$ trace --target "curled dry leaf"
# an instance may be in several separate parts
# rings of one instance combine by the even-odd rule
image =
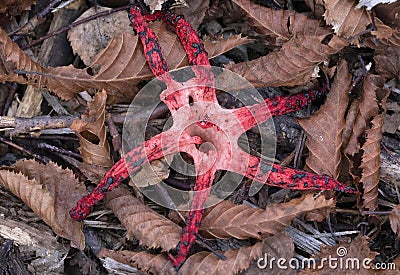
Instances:
[[[102,248],[97,255],[100,259],[105,260],[106,258],[110,258],[120,263],[125,264],[144,271],[149,272],[153,274],[169,274],[173,275],[176,274],[175,268],[166,256],[162,254],[152,254],[146,251],[140,252],[134,252],[125,250],[119,251],[115,251]]]
[[[325,103],[318,112],[307,118],[297,120],[306,133],[307,137],[307,147],[310,153],[306,161],[307,167],[316,173],[329,175],[336,179],[338,178],[340,171],[342,138],[342,134],[345,124],[345,114],[348,103],[348,94],[351,84],[351,77],[348,71],[348,67],[347,62],[342,61],[337,70],[337,73]]]
[[[204,251],[195,254],[189,257],[183,265],[180,270],[180,274],[205,274],[205,270],[209,274],[236,274],[241,271],[247,269],[250,265],[251,261],[260,258],[262,254],[262,249],[263,243],[258,241],[255,245],[247,247],[243,247],[239,249],[235,250],[229,250],[221,254],[223,254],[228,259],[224,260],[219,258],[215,255],[213,253]]]
[[[353,131],[353,128],[357,118],[359,110],[359,106],[360,100],[361,99],[357,98],[352,101],[352,102],[347,112],[346,118],[346,122],[345,126],[343,130],[342,139],[343,140],[342,144],[342,148],[346,148],[347,146]]]
[[[255,4],[249,0],[233,0],[233,2],[242,8],[248,15],[250,24],[257,28],[257,29],[261,34],[273,36],[277,39],[278,44],[281,44],[287,41],[294,36],[299,35],[326,35],[331,32],[329,29],[320,27],[320,21],[318,20],[312,19],[300,13],[295,12],[282,9],[280,10],[276,10],[268,8]]]
[[[106,195],[106,202],[121,222],[128,232],[128,238],[133,237],[139,240],[141,244],[155,248],[160,247],[165,251],[175,248],[181,238],[182,233],[180,227],[163,216],[160,215],[131,195],[130,192],[122,188],[116,188]]]
[[[386,108],[382,113],[374,117],[371,122],[371,127],[365,131],[366,136],[366,140],[361,149],[363,153],[362,159],[360,167],[362,170],[362,176],[360,181],[362,182],[364,191],[362,198],[363,198],[363,207],[371,211],[377,210],[378,206],[378,190],[380,162],[380,148],[382,137],[382,130]]]
[[[261,239],[268,235],[275,234],[279,232],[293,220],[297,215],[305,213],[312,210],[323,210],[333,208],[335,204],[334,199],[326,200],[322,195],[314,199],[312,194],[308,194],[298,199],[294,199],[286,203],[272,204],[268,206],[265,210],[258,208],[254,208],[244,205],[236,205],[229,201],[224,201],[205,213],[200,229],[205,236],[217,238],[228,238],[232,237],[240,239],[252,238]]]
[[[315,66],[327,59],[329,55],[337,52],[347,45],[346,41],[334,35],[327,43],[325,34],[321,36],[308,35],[295,37],[284,44],[280,50],[254,60],[237,64],[230,64],[225,67],[243,76],[256,87],[269,86],[289,86],[302,85],[309,81],[314,70]]]
[[[331,25],[333,29],[336,34],[345,38],[350,38],[359,34],[366,30],[366,27],[371,23],[371,19],[369,14],[364,8],[356,9],[357,1],[351,0],[345,0],[341,1],[335,0],[324,0],[324,5],[326,10],[324,16],[327,23]]]
[[[382,131],[383,121],[386,111],[386,100],[389,94],[388,89],[383,88],[384,80],[382,77],[374,75],[367,75],[364,81],[363,93],[359,105],[359,112],[353,127],[353,132],[350,138],[349,142],[344,151],[347,155],[351,163],[351,173],[354,178],[360,179],[364,189],[363,200],[363,207],[374,211],[377,207],[378,187],[379,179],[380,157],[380,144],[382,137]]]
[[[70,127],[79,138],[80,142],[79,152],[80,151],[84,164],[81,168],[83,172],[86,170],[90,171],[89,167],[84,167],[88,165],[93,166],[97,170],[99,175],[103,175],[106,171],[113,163],[110,157],[110,148],[106,137],[105,120],[105,110],[107,95],[104,90],[101,92],[96,94],[91,102],[88,103],[88,111],[82,115],[81,119],[74,120]],[[98,180],[96,177],[94,181]]]
[[[397,205],[396,207],[392,209],[391,213],[389,215],[390,224],[393,231],[398,237],[400,234],[400,205]]]
[[[341,242],[336,246],[322,246],[319,254],[313,256],[314,259],[325,259],[337,257],[343,252],[343,256],[339,258],[344,261],[342,263],[348,263],[349,267],[345,274],[351,275],[364,274],[376,274],[373,265],[372,261],[379,253],[371,251],[368,245],[367,236],[358,236],[353,239],[351,243]],[[315,262],[314,268],[308,268],[304,270],[300,273],[305,275],[308,274],[330,274],[333,269],[329,264],[319,264],[319,262]],[[359,267],[358,269],[355,261],[354,263],[354,259],[359,259]],[[371,259],[371,262],[366,261],[363,266],[363,260],[367,259],[367,258]],[[311,262],[310,266],[313,267],[313,263]],[[354,265],[354,268],[350,268]]]
[[[358,113],[349,142],[344,151],[347,154],[353,156],[360,151],[360,140],[368,124],[372,119],[375,116],[379,114],[379,109],[388,92],[387,89],[383,89],[384,81],[382,77],[375,75],[367,75],[364,82],[363,87],[363,92],[359,104],[359,109]]]
[[[33,61],[23,52],[19,48],[17,44],[13,43],[4,31],[0,29],[0,56],[4,62],[0,69],[0,82],[7,81],[15,81],[19,83],[27,83],[38,87],[47,88],[63,99],[72,99],[75,94],[90,88],[107,90],[108,96],[108,103],[123,102],[130,102],[138,90],[136,86],[142,80],[151,79],[153,75],[143,55],[142,46],[137,37],[127,33],[122,34],[113,38],[105,49],[98,54],[89,68],[83,69],[76,69],[72,65],[68,66],[52,68],[43,68]],[[167,29],[166,25],[159,22],[155,22],[150,25],[156,34],[170,70],[188,65],[186,55],[176,35]],[[205,48],[211,58],[240,45],[246,44],[251,41],[240,36],[232,36],[224,40],[220,39],[218,44],[208,40],[204,41]],[[25,71],[29,73],[16,74],[14,70]]]
[[[85,240],[80,223],[70,219],[68,211],[78,199],[87,193],[85,188],[75,177],[71,170],[62,168],[53,163],[45,164],[47,165],[40,164],[32,160],[24,160],[15,163],[15,171],[0,170],[0,183],[18,197],[37,214],[53,229],[55,233],[71,241],[74,246],[82,250],[85,248]]]

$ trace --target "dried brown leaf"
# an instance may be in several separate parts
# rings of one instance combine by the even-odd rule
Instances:
[[[363,200],[363,207],[372,211],[377,208],[378,185],[379,181],[380,155],[380,144],[382,137],[382,129],[384,121],[384,117],[386,112],[386,100],[389,94],[388,89],[383,88],[384,82],[383,77],[374,75],[367,75],[364,81],[363,94],[358,105],[359,109],[358,115],[354,124],[353,131],[348,144],[344,150],[348,157],[351,163],[350,172],[355,179],[360,179],[364,189]]]
[[[345,114],[348,103],[348,94],[351,84],[351,77],[348,71],[348,63],[344,61],[338,66],[337,73],[325,103],[318,112],[307,118],[297,120],[306,133],[307,137],[307,147],[310,153],[306,161],[306,166],[316,173],[329,175],[336,179],[339,178],[341,158],[342,134],[345,124]]]
[[[102,16],[79,25],[71,29],[68,33],[68,39],[70,42],[74,53],[79,55],[83,62],[87,65],[92,64],[93,59],[101,50],[105,48],[113,36],[122,35],[122,33],[129,33],[134,35],[133,29],[131,25],[126,11],[121,11]],[[84,19],[97,13],[107,11],[112,8],[97,6],[89,9],[82,14],[76,21]]]
[[[143,80],[150,79],[153,75],[145,60],[142,47],[136,36],[126,33],[113,38],[105,49],[98,54],[90,67],[85,69],[76,69],[72,65],[63,67],[49,68],[43,68],[33,61],[19,49],[18,45],[12,42],[4,31],[0,29],[0,56],[4,61],[4,66],[0,66],[0,82],[7,81],[15,81],[19,83],[28,83],[35,86],[47,88],[63,99],[72,99],[76,93],[92,88],[100,90],[107,90],[109,103],[122,102],[130,102],[137,91],[136,84]],[[165,25],[160,22],[154,22],[151,26],[158,37],[161,47],[170,70],[188,65],[186,55],[176,35],[168,30]],[[211,41],[204,41],[205,47],[211,58],[237,46],[245,44],[251,41],[240,36],[232,36],[224,40],[219,40],[218,44]],[[14,74],[15,69],[30,72],[27,74]]]
[[[386,25],[376,18],[375,21],[376,21],[375,25],[378,30],[371,31],[372,37],[367,38],[362,41],[362,45],[384,52],[387,47],[394,46],[400,46],[400,27],[392,28]]]
[[[345,126],[343,130],[342,138],[343,140],[342,144],[342,148],[346,148],[348,144],[353,131],[353,128],[357,118],[359,110],[359,106],[360,100],[361,99],[358,98],[354,99],[349,107],[346,117],[346,122]]]
[[[31,58],[22,51],[17,44],[11,41],[7,34],[4,30],[0,28],[0,56],[2,61],[0,64],[0,82],[8,81],[11,82],[15,81],[22,84],[30,82],[37,82],[37,85],[42,85],[45,83],[38,81],[41,79],[37,76],[33,75],[26,75],[20,76],[14,73],[14,70],[20,70],[32,72],[37,72],[42,73],[43,71],[42,67],[38,63],[34,62]]]
[[[132,181],[130,181],[130,185],[141,188],[146,187],[157,184],[157,183],[168,178],[170,173],[170,167],[169,162],[170,164],[173,158],[173,155],[168,155],[161,159],[152,161],[151,163],[144,164],[142,169],[136,174],[132,177]]]
[[[389,215],[390,224],[393,231],[398,237],[400,234],[400,205],[398,205],[394,208],[393,208]]]
[[[380,50],[378,54],[374,56],[374,60],[376,64],[375,68],[377,72],[381,76],[389,79],[394,78],[400,79],[400,47],[398,46],[390,46],[392,47],[388,47],[384,50]]]
[[[115,251],[102,248],[97,255],[100,259],[110,258],[120,263],[125,264],[144,271],[149,272],[153,274],[169,274],[173,275],[177,273],[171,262],[165,255],[161,254],[152,254],[146,251],[140,252],[134,252],[125,250],[119,251]]]
[[[98,54],[90,67],[97,71],[93,77],[92,81],[98,82],[97,86],[107,85],[104,87],[109,94],[113,98],[112,102],[117,101],[126,101],[131,99],[133,95],[132,88],[138,83],[143,80],[152,78],[153,74],[148,66],[143,53],[142,46],[137,37],[127,33],[113,38],[105,49]],[[151,26],[157,36],[164,56],[167,62],[169,69],[171,70],[188,65],[186,54],[177,36],[167,29],[166,25],[159,22],[154,22]],[[223,39],[217,40],[217,43],[207,39],[204,41],[204,45],[211,58],[240,45],[245,44],[251,41],[238,35]],[[68,73],[68,67],[60,67],[61,73]]]
[[[20,15],[23,11],[30,10],[32,5],[36,4],[36,0],[2,0],[0,3],[0,15],[3,16],[7,16],[7,17]]]
[[[79,137],[80,143],[79,151],[85,164],[91,165],[95,165],[98,170],[99,168],[99,174],[104,174],[105,170],[112,166],[113,162],[110,156],[110,148],[106,137],[105,120],[105,110],[107,95],[105,90],[96,94],[91,102],[88,103],[88,111],[82,115],[81,119],[74,120],[70,127],[75,133]]]
[[[285,259],[289,259],[293,258],[295,249],[293,241],[284,231],[273,236],[269,236],[262,241],[263,245],[262,250],[262,260],[253,261],[249,268],[245,272],[244,274],[261,274],[260,270],[265,269],[265,274],[284,275],[294,275],[298,274],[296,270],[290,268],[290,269],[279,268],[278,265],[274,264],[270,265],[273,258],[278,259],[282,258]]]
[[[254,208],[244,205],[236,205],[229,201],[224,201],[217,205],[212,209],[206,212],[201,223],[200,229],[207,237],[224,238],[228,238],[232,237],[240,239],[252,238],[261,239],[268,235],[275,234],[283,230],[297,215],[302,214],[308,211],[325,209],[334,207],[335,203],[334,199],[326,200],[322,195],[314,199],[312,194],[307,194],[301,198],[292,200],[286,203],[273,204],[269,205],[266,209]]]
[[[392,35],[387,39],[383,41],[390,45],[393,45],[400,46],[400,29],[398,26],[396,29],[393,29]]]
[[[263,243],[259,242],[254,245],[249,247],[243,247],[239,249],[235,250],[229,250],[221,254],[223,254],[228,259],[224,260],[219,258],[214,254],[210,252],[205,252],[205,251],[197,253],[189,257],[183,265],[180,270],[181,275],[182,274],[235,274],[243,270],[248,268],[252,260],[256,259],[261,257],[262,253],[262,249]]]
[[[375,116],[379,114],[379,109],[382,101],[386,96],[388,92],[387,89],[383,89],[384,81],[382,77],[375,75],[367,75],[364,81],[363,89],[363,93],[360,100],[359,105],[359,110],[358,115],[354,124],[353,130],[348,144],[344,150],[345,153],[351,156],[353,156],[360,151],[360,140],[368,124],[372,119]]]
[[[85,239],[79,222],[73,221],[70,217],[68,212],[70,208],[74,206],[75,201],[87,193],[85,188],[75,177],[71,170],[62,168],[53,163],[45,164],[47,165],[40,164],[32,160],[22,160],[15,164],[15,172],[4,170],[0,170],[0,183],[18,197],[37,214],[53,229],[55,233],[71,241],[74,246],[82,250],[85,248]]]
[[[320,21],[318,20],[312,19],[300,13],[295,12],[282,9],[280,10],[275,10],[258,5],[248,0],[233,0],[233,2],[239,6],[248,14],[249,22],[252,25],[262,34],[266,35],[270,35],[277,38],[277,41],[281,43],[287,41],[294,36],[299,35],[326,35],[331,32],[326,28],[320,27]]]
[[[259,242],[254,245],[249,247],[243,247],[237,250],[229,250],[221,254],[223,254],[228,259],[222,260],[210,252],[203,251],[195,254],[189,257],[179,270],[179,274],[185,275],[188,274],[235,274],[249,267],[251,261],[258,258],[262,255],[263,242]],[[136,268],[157,274],[175,274],[176,272],[171,263],[165,255],[161,254],[151,254],[147,252],[142,252],[122,251],[116,252],[104,249],[102,249],[98,255],[98,257],[103,258],[109,257],[119,262],[130,265]]]
[[[309,81],[314,70],[315,66],[327,59],[329,55],[337,52],[347,45],[346,41],[334,35],[331,40],[326,44],[321,43],[326,39],[325,35],[319,36],[308,35],[295,37],[284,44],[280,50],[254,60],[237,64],[230,64],[225,67],[241,75],[251,82],[255,87],[270,86],[289,86],[302,85]]]
[[[327,23],[331,25],[335,33],[340,36],[347,38],[357,35],[366,30],[367,25],[371,24],[371,19],[369,14],[364,8],[356,9],[357,2],[353,0],[324,0],[324,5],[326,10],[324,16]]]
[[[322,19],[325,10],[323,4],[324,3],[316,3],[319,2],[323,2],[321,1],[309,0],[305,0],[305,4],[310,8],[313,14],[313,17],[317,19]]]
[[[106,195],[106,202],[121,222],[128,232],[128,237],[134,237],[140,241],[140,243],[149,247],[160,247],[165,251],[175,248],[179,241],[182,235],[180,227],[163,216],[160,215],[150,208],[146,206],[130,194],[126,189],[116,188]]]
[[[335,246],[322,246],[319,254],[313,256],[314,259],[325,259],[338,258],[343,262],[343,266],[345,265],[344,263],[348,263],[349,268],[345,269],[345,275],[370,274],[376,274],[374,268],[372,261],[379,253],[371,251],[368,245],[367,236],[357,236],[351,243],[339,242],[339,245]],[[331,265],[327,264],[315,264],[316,268],[311,269],[309,268],[305,269],[301,274],[319,274],[323,275],[327,274],[331,274],[331,272],[337,273],[337,270],[333,269]],[[351,259],[357,259],[359,262],[359,268],[356,267],[356,262]],[[372,260],[367,262],[367,261],[363,263],[363,261],[368,258]],[[339,256],[342,252],[344,256]],[[354,263],[354,268],[351,267]],[[337,264],[339,262],[334,262]]]
[[[384,121],[383,132],[391,134],[395,134],[397,130],[400,126],[400,103],[398,102],[387,102],[387,108],[390,112],[390,115],[388,111],[384,119]]]
[[[364,192],[362,197],[363,201],[363,207],[371,211],[377,210],[378,206],[378,186],[379,180],[380,158],[380,146],[382,138],[382,129],[384,121],[384,117],[386,110],[382,113],[374,117],[371,122],[371,127],[365,131],[366,135],[366,139],[361,149],[363,153],[362,159],[360,167],[362,170],[362,176],[360,181],[363,185]]]
[[[374,6],[374,11],[377,17],[385,23],[392,27],[400,27],[400,23],[398,19],[398,15],[400,12],[400,4],[397,0],[395,3],[384,5],[379,5],[375,7]]]
[[[378,41],[382,40],[389,41],[392,39],[393,33],[394,33],[392,28],[386,25],[381,21],[379,19],[375,19],[375,24],[376,30],[372,31],[371,30],[371,34],[375,36]]]

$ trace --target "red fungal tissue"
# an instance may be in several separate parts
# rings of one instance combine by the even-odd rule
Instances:
[[[196,169],[197,179],[194,188],[195,193],[181,240],[177,246],[175,256],[169,253],[169,258],[177,269],[182,265],[189,253],[189,249],[195,241],[203,215],[205,205],[217,170],[227,170],[269,185],[300,190],[332,190],[349,193],[358,194],[357,190],[325,175],[319,175],[270,163],[243,151],[237,144],[237,140],[241,134],[274,116],[278,116],[301,109],[328,92],[326,86],[319,91],[311,91],[288,96],[281,96],[265,100],[261,103],[236,109],[224,109],[218,103],[213,85],[214,78],[208,58],[202,42],[194,29],[183,17],[168,11],[164,11],[144,15],[138,7],[133,6],[129,12],[130,20],[143,45],[145,57],[154,75],[164,81],[167,87],[159,97],[167,105],[171,112],[174,123],[170,129],[153,137],[128,153],[110,169],[92,193],[82,198],[70,212],[71,217],[78,221],[85,219],[94,205],[103,199],[105,193],[118,185],[125,179],[138,172],[145,163],[179,152],[184,152],[192,156]],[[168,67],[155,34],[146,22],[162,19],[178,36],[186,52],[190,65],[195,77],[184,83],[177,83],[168,73]],[[211,142],[214,149],[205,152],[197,149],[196,144]],[[204,159],[209,160],[205,164]]]

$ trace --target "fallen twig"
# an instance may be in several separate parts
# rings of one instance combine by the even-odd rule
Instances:
[[[16,117],[0,116],[0,130],[11,130],[9,135],[16,135],[22,133],[28,133],[34,131],[38,131],[46,129],[52,129],[65,128],[70,126],[76,117],[70,116],[61,116],[55,117],[45,116],[41,116],[30,118],[22,118]]]

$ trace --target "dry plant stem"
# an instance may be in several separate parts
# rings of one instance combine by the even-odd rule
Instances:
[[[39,143],[37,144],[38,148],[48,150],[54,152],[71,156],[75,158],[80,159],[82,158],[80,154],[72,152],[73,151],[66,150],[62,148],[57,147],[46,143]]]
[[[280,165],[285,166],[289,165],[293,160],[295,158],[296,150],[296,149],[294,150],[284,159],[280,162]]]
[[[27,23],[13,31],[7,34],[11,36],[18,32],[19,34],[26,33],[31,31],[44,21],[46,17],[50,14],[53,8],[57,5],[63,1],[61,0],[53,0],[48,4],[46,8],[45,8],[39,13],[35,16],[30,19]]]
[[[30,118],[20,118],[16,117],[0,116],[0,128],[15,128],[9,132],[12,135],[16,135],[22,133],[28,133],[34,131],[38,131],[46,129],[56,129],[69,127],[76,118],[71,116],[57,116],[59,117],[42,116]]]
[[[76,142],[80,140],[76,137],[68,136],[58,135],[54,134],[56,135],[42,135],[38,137],[34,136],[31,136],[21,135],[17,137],[22,138],[39,139],[44,140],[56,140],[69,141]]]
[[[365,215],[390,215],[391,213],[391,211],[362,211],[362,213],[360,214]]]
[[[400,160],[394,155],[392,151],[389,150],[383,142],[381,142],[381,144],[386,153],[390,156],[392,160],[394,160],[399,166],[400,164]]]
[[[126,119],[133,120],[133,121],[142,119],[147,118],[146,114],[141,113],[137,113],[133,114],[128,117],[127,118],[127,113],[111,113],[113,122],[123,124]],[[159,118],[164,115],[168,113],[169,109],[168,108],[165,104],[161,103],[154,110],[148,119],[150,120]]]
[[[81,24],[95,19],[104,16],[120,11],[128,9],[129,6],[123,6],[121,7],[120,7],[101,12],[98,13],[78,21],[74,22],[73,23],[58,30],[41,37],[40,38],[33,41],[27,45],[20,48],[23,50],[30,48],[40,43],[49,38],[65,32]]]
[[[223,260],[226,260],[227,258],[226,256],[213,249],[209,244],[209,241],[203,237],[199,234],[196,235],[197,239],[196,242],[198,243],[205,248],[209,250],[215,255],[219,258]]]
[[[12,142],[2,137],[0,137],[0,142],[1,142],[10,146],[24,153],[33,157],[39,161],[44,164],[48,163],[50,161],[48,158],[37,155],[33,153],[27,149]]]
[[[306,136],[304,130],[302,130],[301,133],[299,140],[300,138],[300,140],[296,146],[295,150],[294,165],[295,168],[298,168],[300,165],[301,156],[303,151],[306,139]]]

